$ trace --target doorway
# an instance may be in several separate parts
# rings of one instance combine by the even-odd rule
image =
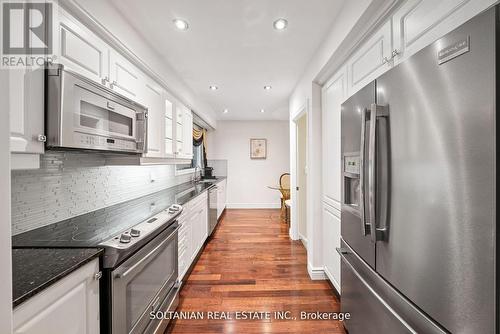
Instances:
[[[298,235],[307,250],[307,244],[308,240],[307,235],[307,164],[307,113],[304,113],[301,117],[296,120],[297,140],[297,160],[296,172],[297,181],[296,179],[297,191],[296,190],[297,197],[297,205]]]

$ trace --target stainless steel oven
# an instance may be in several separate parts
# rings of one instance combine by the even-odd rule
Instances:
[[[105,86],[65,69],[63,65],[50,65],[46,70],[46,122],[47,148],[54,148],[94,150],[139,154],[147,151],[147,109],[139,104],[120,95]]]
[[[150,316],[151,312],[166,312],[175,310],[178,303],[178,293],[176,283],[178,276],[178,223],[175,222],[111,272],[112,328],[112,334],[162,333],[168,322],[160,319],[152,320]]]

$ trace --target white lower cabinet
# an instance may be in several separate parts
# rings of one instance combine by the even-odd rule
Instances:
[[[52,334],[56,333],[75,334],[99,334],[99,280],[95,278],[100,269],[97,259],[85,265],[25,302],[16,307],[13,312],[13,320],[14,334]]]
[[[201,249],[208,235],[208,197],[206,192],[183,205],[184,211],[178,220],[180,224],[178,242],[178,262],[179,280],[182,280],[191,265]]]
[[[223,212],[226,206],[226,190],[227,180],[225,179],[216,184],[218,188],[217,191],[217,219],[219,219]]]
[[[341,262],[340,255],[336,252],[336,248],[340,247],[341,229],[340,211],[332,207],[325,203],[323,203],[323,210],[322,214],[323,218],[323,255],[326,274],[338,292],[340,292],[341,274],[340,266]]]

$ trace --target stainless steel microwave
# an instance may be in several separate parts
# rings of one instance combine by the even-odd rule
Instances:
[[[147,152],[147,109],[139,104],[119,94],[108,88],[71,71],[66,70],[63,65],[55,64],[46,68],[45,92],[46,96],[45,122],[47,139],[46,144],[47,149],[77,149],[139,154]]]

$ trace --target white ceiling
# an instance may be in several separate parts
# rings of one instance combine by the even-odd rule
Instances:
[[[337,14],[345,0],[149,0],[145,1],[129,0],[111,0],[114,5],[155,50],[177,71],[179,75],[191,89],[215,109],[218,119],[243,120],[288,119],[288,98],[311,58],[325,37]],[[277,31],[273,29],[273,21],[281,17],[286,18],[289,23],[286,31]],[[185,19],[189,24],[188,31],[178,31],[171,22],[175,17]],[[216,85],[220,88],[216,91],[208,90],[210,85]],[[264,92],[264,85],[272,85],[272,90]],[[222,112],[226,107],[229,111],[226,115]],[[259,112],[263,108],[265,113]]]

